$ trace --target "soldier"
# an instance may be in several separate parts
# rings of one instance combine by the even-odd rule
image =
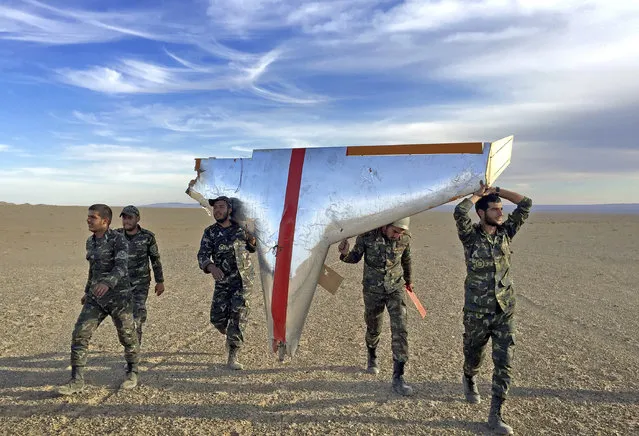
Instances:
[[[244,340],[243,333],[249,314],[249,305],[248,298],[252,290],[254,275],[253,267],[248,254],[256,251],[256,238],[230,218],[233,211],[232,204],[228,197],[222,196],[209,200],[216,223],[206,228],[203,235],[198,256],[199,267],[207,274],[211,274],[215,280],[215,285],[210,314],[210,320],[216,329],[226,336],[226,345],[228,352],[228,359],[227,364],[230,369],[237,370],[243,369],[243,365],[238,362],[237,354]]]
[[[368,360],[367,371],[372,374],[379,374],[376,351],[382,326],[384,308],[387,308],[390,318],[394,367],[392,383],[393,390],[400,395],[409,396],[413,394],[413,389],[403,380],[404,368],[408,358],[407,323],[407,310],[403,298],[405,285],[411,290],[411,265],[409,223],[409,218],[405,218],[358,236],[353,250],[349,252],[349,244],[346,239],[339,244],[340,260],[347,263],[358,263],[364,256],[363,293],[367,329],[365,338],[368,352]]]
[[[475,404],[481,402],[475,379],[481,365],[488,339],[492,339],[492,358],[494,364],[491,405],[488,422],[490,428],[500,434],[512,434],[514,430],[502,420],[501,411],[511,383],[511,372],[515,342],[514,319],[515,298],[513,284],[510,274],[510,243],[528,216],[532,203],[530,199],[520,194],[496,187],[489,187],[481,183],[479,189],[456,206],[454,213],[459,237],[463,244],[467,269],[465,284],[464,325],[464,374],[462,378],[464,393],[468,402]],[[500,196],[516,204],[516,208],[504,223]],[[480,219],[480,223],[472,224],[468,214],[473,204]]]
[[[124,389],[134,388],[138,381],[138,353],[139,349],[133,317],[130,286],[127,272],[128,243],[123,235],[109,228],[113,213],[109,206],[102,204],[96,204],[89,207],[87,220],[88,228],[93,234],[86,241],[86,258],[89,262],[89,273],[84,295],[81,300],[83,306],[72,334],[71,356],[72,376],[70,381],[59,388],[58,392],[63,395],[71,395],[81,392],[85,386],[83,371],[86,364],[89,342],[94,332],[106,317],[110,315],[117,330],[120,343],[124,346],[127,368],[126,377],[120,387]]]
[[[132,290],[133,306],[133,313],[138,337],[138,341],[141,346],[142,332],[142,327],[147,318],[146,302],[151,280],[149,264],[149,259],[156,283],[155,288],[155,295],[160,296],[165,291],[163,274],[159,251],[154,233],[139,226],[140,216],[138,208],[132,205],[123,208],[120,214],[123,228],[116,230],[125,235],[129,245],[128,272]]]

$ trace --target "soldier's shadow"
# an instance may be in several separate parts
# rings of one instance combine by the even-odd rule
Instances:
[[[47,353],[25,356],[0,357],[0,391],[6,396],[12,396],[17,399],[37,401],[58,396],[53,388],[66,382],[70,377],[71,371],[68,352],[61,353]],[[112,352],[90,351],[85,376],[88,384],[111,388],[117,388],[121,382],[126,370],[126,366],[123,356]],[[159,352],[148,354],[150,361],[164,358],[176,354]],[[201,353],[180,353],[181,358]],[[184,363],[191,367],[199,364],[195,362]],[[173,365],[179,365],[182,363],[178,362]]]
[[[158,417],[195,417],[233,420],[242,419],[270,423],[275,419],[298,424],[317,422],[317,412],[329,415],[332,422],[348,424],[354,421],[360,424],[402,426],[423,424],[422,420],[389,416],[379,416],[374,413],[351,416],[335,412],[341,408],[359,405],[373,412],[381,405],[396,401],[411,401],[392,394],[388,380],[383,379],[344,381],[331,379],[331,373],[356,377],[364,371],[358,367],[333,365],[312,367],[287,365],[282,367],[237,371],[228,370],[223,364],[200,364],[201,352],[189,359],[189,353],[147,353],[147,361],[159,361],[158,365],[150,367],[142,376],[143,381],[137,395],[158,389],[184,395],[215,394],[231,398],[244,392],[261,397],[285,393],[282,399],[260,405],[253,402],[234,401],[233,408],[222,408],[205,404],[189,404],[188,411],[163,402],[142,406],[137,404],[104,402],[116,391],[124,373],[124,360],[120,354],[109,352],[91,351],[85,375],[87,390],[71,399],[57,395],[56,387],[69,379],[68,353],[47,353],[35,355],[0,358],[0,396],[13,399],[13,405],[0,408],[0,416],[27,417],[44,414],[64,415],[69,417],[88,416],[121,416],[142,415]],[[278,379],[285,380],[293,373],[312,373],[321,372],[321,379],[316,375],[307,380],[269,382],[264,379],[279,375]],[[462,428],[475,433],[477,422],[431,422],[435,426]],[[292,393],[301,399],[295,402],[292,415],[292,407],[285,394]],[[319,393],[323,398],[314,398]]]
[[[202,361],[203,353],[148,353],[145,357],[148,362],[156,362],[141,374],[141,387],[130,395],[137,396],[155,395],[157,403],[142,406],[126,396],[121,400],[105,402],[117,389],[124,375],[124,359],[119,353],[91,351],[86,373],[87,391],[72,399],[61,399],[54,389],[69,379],[68,353],[54,353],[0,358],[0,397],[13,399],[12,405],[0,407],[0,416],[27,417],[49,413],[73,416],[130,416],[134,414],[157,417],[182,417],[230,420],[244,419],[273,424],[274,416],[297,423],[315,422],[318,416],[330,417],[331,422],[399,426],[422,426],[430,431],[438,429],[454,429],[479,434],[486,433],[483,412],[471,420],[440,419],[428,416],[429,407],[457,407],[463,402],[460,383],[444,381],[424,381],[413,383],[416,393],[412,398],[402,398],[391,392],[389,372],[373,377],[365,376],[361,367],[333,365],[325,366],[284,365],[280,367],[233,371],[226,369],[224,363],[212,364]],[[512,389],[512,397],[552,397],[568,402],[639,404],[638,392],[606,392],[590,390],[554,389],[531,387],[518,387]],[[220,407],[195,401],[185,409],[161,399],[168,393],[185,399],[221,396],[230,399],[233,407]],[[388,407],[397,407],[398,402],[405,403],[407,408],[420,407],[425,411],[423,415],[376,415],[376,411]],[[485,400],[490,391],[490,384],[482,383],[480,388]],[[340,413],[355,407],[358,413]],[[291,394],[296,400],[291,404]]]

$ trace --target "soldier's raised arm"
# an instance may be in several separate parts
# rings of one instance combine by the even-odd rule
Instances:
[[[481,180],[479,189],[472,194],[472,196],[463,200],[456,206],[453,214],[456,224],[459,238],[463,243],[467,242],[473,233],[472,222],[468,215],[472,207],[484,196],[494,192],[494,188],[490,188],[482,183]]]
[[[246,242],[246,247],[247,251],[251,253],[255,253],[256,249],[256,243],[257,241],[255,236],[247,230],[243,228],[241,228],[241,230],[243,234],[243,238]]]
[[[357,236],[355,245],[351,251],[346,254],[340,254],[340,260],[346,263],[358,263],[361,259],[364,254],[364,239],[363,235]]]
[[[530,210],[532,206],[532,200],[529,198],[521,194],[501,188],[497,192],[500,197],[508,200],[517,205],[516,209],[510,214],[504,225],[508,236],[512,239],[519,230],[529,215]]]
[[[473,207],[474,203],[468,198],[466,198],[456,206],[453,214],[456,224],[458,236],[462,242],[466,242],[472,233],[472,222],[468,215],[469,211]]]

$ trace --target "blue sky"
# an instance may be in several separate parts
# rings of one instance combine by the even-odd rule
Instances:
[[[446,0],[434,1],[336,0],[318,1],[288,0],[64,1],[2,0],[0,4],[0,202],[86,205],[100,201],[115,205],[191,201],[183,192],[193,175],[193,158],[247,156],[256,148],[433,142],[490,141],[515,134],[513,161],[498,183],[530,196],[539,204],[573,204],[639,202],[639,2],[624,0]]]

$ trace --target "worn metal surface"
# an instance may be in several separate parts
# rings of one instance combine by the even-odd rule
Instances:
[[[255,150],[251,158],[221,159],[211,158],[197,160],[198,177],[190,183],[187,193],[205,205],[204,199],[225,195],[233,199],[236,219],[241,223],[251,222],[258,240],[258,254],[270,341],[284,343],[288,355],[294,355],[329,247],[341,240],[440,205],[473,192],[482,180],[492,184],[510,162],[513,138],[509,137],[494,143],[479,144],[473,153],[455,153],[455,144],[438,144],[435,154],[404,154],[434,150],[423,145],[399,146],[379,146],[380,153],[362,148],[363,155],[358,155],[358,147],[308,148],[304,153],[297,209],[294,213],[295,217],[288,289],[273,288],[277,257],[284,235],[280,235],[280,226],[284,212],[292,149]],[[285,309],[285,321],[272,315],[279,310]],[[282,334],[274,334],[282,322]],[[401,154],[393,155],[394,147]]]

